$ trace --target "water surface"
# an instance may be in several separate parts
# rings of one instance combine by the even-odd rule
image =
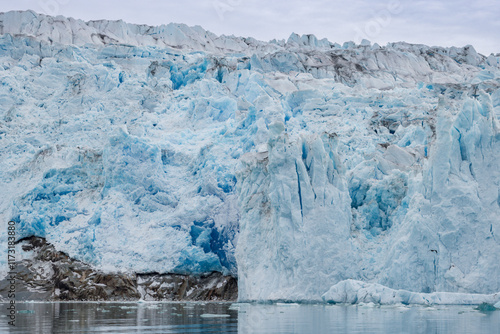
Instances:
[[[221,303],[111,303],[84,302],[80,303],[17,303],[16,328],[7,324],[6,311],[0,317],[0,333],[115,333],[385,333],[500,333],[500,311],[482,312],[475,310],[473,306],[408,307],[404,306],[357,306],[310,304],[243,304]],[[4,311],[8,304],[0,304]]]

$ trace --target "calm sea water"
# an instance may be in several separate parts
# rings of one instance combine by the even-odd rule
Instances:
[[[51,333],[247,333],[427,333],[500,333],[500,311],[480,312],[469,306],[425,307],[396,307],[352,306],[304,304],[246,304],[212,303],[92,303],[17,303],[16,327],[9,326],[6,309],[9,304],[0,304],[4,311],[0,318],[0,333]]]

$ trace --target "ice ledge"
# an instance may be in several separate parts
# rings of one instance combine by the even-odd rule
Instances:
[[[366,303],[371,303],[384,305],[401,304],[432,305],[478,305],[483,303],[494,304],[498,309],[500,306],[500,292],[493,294],[476,294],[443,292],[421,293],[404,290],[395,290],[376,283],[368,283],[355,280],[349,279],[340,282],[332,286],[322,297],[324,302],[353,304]]]

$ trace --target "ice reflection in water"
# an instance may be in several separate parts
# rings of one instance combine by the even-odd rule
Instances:
[[[96,303],[81,302],[83,303],[29,303],[17,304],[17,308],[22,312],[17,314],[15,332],[11,328],[11,333],[41,333],[45,334],[58,333],[207,333],[237,333],[237,311],[229,310],[231,303]],[[0,326],[0,333],[4,333],[7,329],[7,320],[4,320]],[[33,313],[25,313],[21,310],[35,311]],[[2,304],[2,309],[6,309],[7,304]]]
[[[288,304],[259,305],[253,304],[239,305],[238,328],[238,333],[379,333],[383,334],[392,333],[500,333],[500,311],[482,313],[475,310],[473,306],[449,306],[431,307],[415,306],[411,307],[401,306],[376,306],[372,305],[358,306],[327,305],[319,304],[308,305]]]
[[[382,333],[500,333],[500,311],[486,312],[479,312],[472,306],[409,307],[403,306],[380,307],[372,306],[351,306],[312,304],[308,305],[290,304],[175,303],[26,303],[17,305],[16,329],[9,328],[5,314],[1,315],[0,334],[9,331],[13,333],[176,333]],[[7,304],[1,304],[2,309],[6,310]]]

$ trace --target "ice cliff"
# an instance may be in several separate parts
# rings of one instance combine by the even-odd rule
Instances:
[[[215,271],[238,276],[240,300],[320,300],[325,293],[350,279],[416,293],[450,292],[492,294],[500,291],[500,95],[500,55],[482,56],[472,46],[445,48],[395,42],[384,46],[348,42],[341,45],[307,35],[292,34],[288,40],[264,42],[249,38],[217,36],[200,28],[176,24],[154,27],[134,25],[118,21],[84,21],[61,17],[50,17],[29,11],[0,13],[0,216],[1,260],[5,271],[8,220],[17,222],[17,238],[40,236],[68,255],[106,271],[174,273],[195,275]]]

